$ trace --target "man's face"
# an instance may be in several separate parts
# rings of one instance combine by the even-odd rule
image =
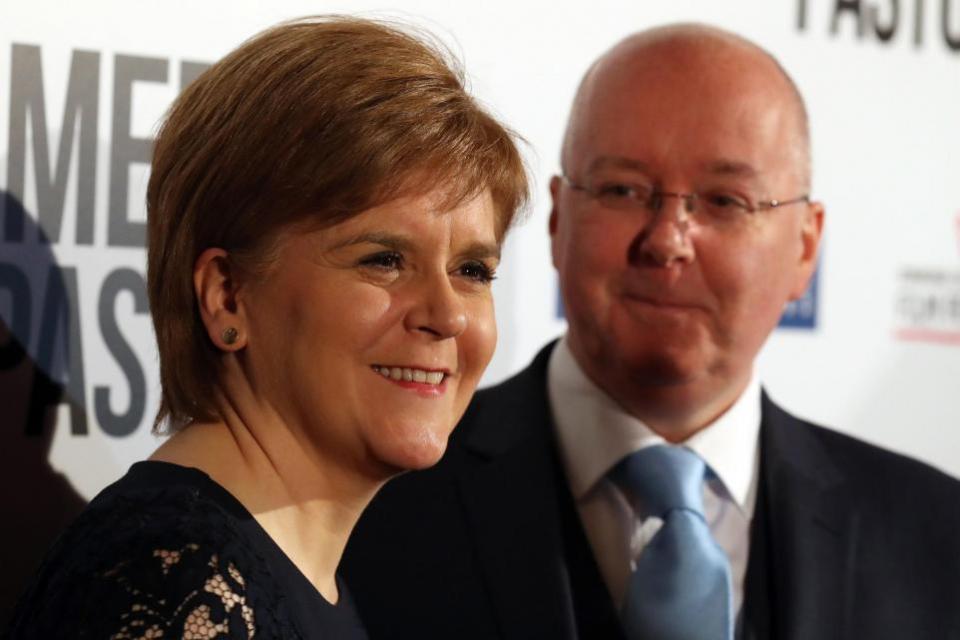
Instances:
[[[622,403],[631,389],[715,381],[745,381],[758,351],[776,324],[786,302],[801,296],[814,266],[822,216],[820,205],[798,203],[721,222],[686,210],[681,199],[666,197],[660,210],[621,210],[557,177],[551,184],[553,203],[550,225],[554,265],[559,273],[568,320],[570,346],[587,375]],[[752,203],[791,199],[804,194],[804,178],[796,150],[801,143],[796,116],[785,83],[772,72],[772,65],[751,66],[743,60],[721,61],[695,56],[679,61],[663,52],[597,68],[573,117],[564,163],[568,181],[616,196],[637,187],[673,192],[729,196]]]

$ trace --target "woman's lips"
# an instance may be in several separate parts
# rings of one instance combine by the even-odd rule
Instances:
[[[430,394],[442,393],[446,386],[445,382],[451,376],[446,370],[429,369],[425,368],[387,365],[373,365],[372,369],[383,378],[402,387]]]
[[[447,375],[443,370],[431,370],[412,367],[407,367],[380,365],[373,365],[373,369],[379,373],[385,378],[389,378],[395,381],[401,381],[422,383],[434,385],[439,385]]]

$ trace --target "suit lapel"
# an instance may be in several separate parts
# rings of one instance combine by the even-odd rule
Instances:
[[[529,368],[497,390],[494,402],[479,396],[460,428],[464,436],[457,482],[481,570],[504,638],[548,637],[563,640],[578,638],[575,598],[567,562],[562,518],[564,481],[556,455],[545,385],[550,347],[541,352]],[[740,638],[829,639],[845,637],[857,540],[858,513],[844,491],[843,475],[814,433],[814,428],[785,413],[764,395],[762,409],[760,482],[756,510],[751,528],[751,546]]]
[[[482,572],[505,638],[549,637],[563,639],[576,637],[571,594],[564,564],[555,488],[547,481],[552,475],[542,461],[534,462],[542,452],[527,444],[494,459],[476,464],[471,471],[460,475],[459,486]]]
[[[828,639],[844,637],[852,594],[850,589],[856,548],[858,519],[855,507],[845,495],[842,474],[814,434],[813,427],[794,418],[772,403],[764,393],[761,438],[760,490],[752,530],[751,556],[748,569],[744,618],[746,637],[809,638]]]
[[[541,352],[528,369],[499,389],[495,402],[476,402],[468,416],[470,430],[465,443],[458,481],[466,516],[472,532],[480,566],[505,638],[549,637],[563,639],[576,637],[570,594],[564,568],[552,447],[550,443],[550,419],[545,387],[549,348]]]

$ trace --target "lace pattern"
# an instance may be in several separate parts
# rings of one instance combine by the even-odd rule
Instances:
[[[153,640],[159,638],[181,638],[192,640],[299,638],[284,605],[283,591],[276,583],[265,560],[245,543],[234,517],[190,487],[169,487],[120,495],[93,503],[57,543],[19,605],[7,638],[90,638],[118,640]]]
[[[244,578],[231,562],[223,572],[218,556],[214,554],[205,562],[210,571],[201,588],[191,591],[182,602],[172,603],[157,595],[137,588],[136,581],[129,580],[126,563],[119,565],[104,574],[105,580],[116,580],[119,586],[129,594],[132,603],[128,612],[121,614],[118,624],[124,625],[110,636],[110,640],[152,640],[158,638],[182,638],[186,640],[210,640],[239,637],[253,640],[256,630],[254,610],[247,604]],[[201,547],[193,542],[178,550],[153,549],[152,556],[156,564],[147,570],[158,571],[167,579],[173,579],[171,574],[181,569],[192,570],[196,562],[202,560]],[[245,628],[245,635],[238,636],[230,631],[232,626]]]

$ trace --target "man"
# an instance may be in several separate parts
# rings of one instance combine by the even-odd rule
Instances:
[[[809,200],[810,165],[806,110],[794,84],[771,56],[738,36],[703,26],[681,25],[643,32],[622,41],[592,66],[577,93],[563,147],[561,176],[552,178],[551,245],[569,321],[567,336],[544,349],[524,372],[476,397],[438,468],[399,479],[385,488],[359,524],[342,566],[373,638],[960,638],[960,484],[928,467],[791,417],[764,394],[754,374],[754,360],[788,301],[800,297],[816,264],[824,207]],[[671,507],[656,517],[644,511],[660,499],[635,479],[647,473],[647,484],[669,484],[687,461],[696,472],[681,481],[694,506]],[[661,456],[646,465],[637,452]]]

